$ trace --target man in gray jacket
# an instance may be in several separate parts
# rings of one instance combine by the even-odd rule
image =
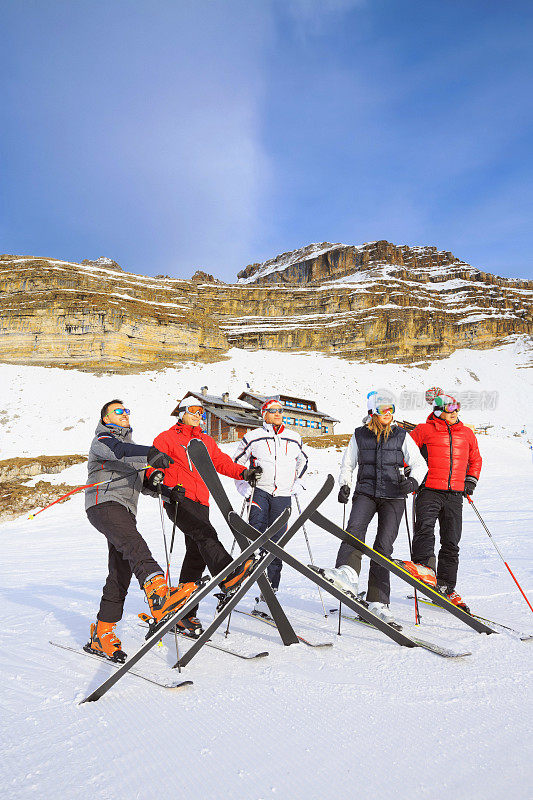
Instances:
[[[194,583],[168,588],[163,570],[153,557],[144,539],[135,526],[138,499],[141,492],[154,495],[163,477],[162,471],[172,463],[173,459],[153,446],[143,446],[132,443],[132,430],[129,423],[129,411],[120,400],[114,399],[103,406],[88,457],[88,483],[118,478],[104,486],[86,489],[85,507],[88,518],[92,525],[107,538],[109,554],[107,579],[103,591],[96,623],[90,624],[91,639],[83,649],[121,663],[127,658],[114,631],[115,625],[122,617],[124,603],[133,573],[145,592],[152,615],[158,622],[181,606],[196,588]],[[160,468],[151,475],[149,481],[144,482],[144,469],[148,466]]]

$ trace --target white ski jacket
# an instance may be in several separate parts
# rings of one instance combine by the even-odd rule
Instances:
[[[234,461],[245,466],[261,466],[263,471],[256,485],[264,491],[275,496],[289,496],[296,493],[301,486],[299,480],[307,469],[308,459],[302,447],[302,440],[300,434],[294,431],[288,430],[282,425],[276,434],[272,425],[264,423],[262,427],[246,433],[240,441],[234,455]],[[235,481],[240,493],[246,496],[250,491],[250,486],[244,481]]]

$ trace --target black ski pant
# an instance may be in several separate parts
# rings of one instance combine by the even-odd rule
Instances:
[[[346,530],[364,542],[368,526],[376,512],[378,516],[377,534],[373,546],[376,550],[387,557],[391,557],[404,510],[404,500],[373,497],[355,492],[352,507]],[[389,604],[390,594],[390,574],[387,569],[371,560],[369,574],[367,594],[367,601]],[[359,574],[361,569],[362,552],[347,542],[342,542],[337,555],[336,566],[349,565]]]
[[[206,567],[212,576],[217,574],[233,560],[218,538],[217,532],[209,521],[209,507],[185,497],[179,504],[165,502],[164,507],[169,518],[184,533],[185,541],[185,553],[179,577],[179,583],[196,582],[201,578]],[[191,611],[192,616],[197,613],[197,607]]]
[[[275,496],[263,490],[255,488],[250,509],[249,521],[252,526],[262,533],[271,525],[286,508],[291,508],[291,496]],[[277,590],[280,582],[282,567],[282,561],[278,558],[274,558],[267,568],[267,575],[273,589]],[[276,542],[283,536],[287,529],[287,524],[279,532],[272,537],[272,541]]]
[[[125,507],[116,501],[109,501],[90,507],[86,512],[90,523],[108,539],[108,576],[104,586],[97,619],[103,622],[116,623],[122,618],[124,602],[128,591],[132,575],[135,574],[141,588],[148,577],[163,571],[152,555],[144,539],[137,529],[135,515]]]
[[[416,494],[415,509],[415,519],[412,560],[416,563],[424,564],[436,570],[438,585],[444,584],[451,589],[455,589],[459,560],[459,545],[462,529],[462,509],[463,497],[461,492],[433,490],[424,487]],[[437,519],[439,519],[440,549],[437,562],[435,558],[435,527]]]

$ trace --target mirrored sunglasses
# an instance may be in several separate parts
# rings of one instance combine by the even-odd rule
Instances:
[[[459,412],[461,407],[461,406],[460,402],[457,402],[453,403],[447,404],[442,407],[442,410],[446,413],[452,413],[456,411]]]
[[[267,409],[267,413],[283,413],[283,409],[280,407],[271,407]]]
[[[129,415],[130,413],[130,409],[126,408],[118,408],[108,413],[114,413],[119,416],[123,415],[124,414]]]

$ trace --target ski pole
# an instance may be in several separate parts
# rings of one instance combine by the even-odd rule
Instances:
[[[163,503],[161,489],[159,485],[158,490],[159,507],[161,523],[167,567],[166,579],[167,581],[167,586],[170,586],[170,565],[169,554],[167,546],[167,541],[165,532],[164,517]],[[179,663],[179,651],[178,636],[176,627],[174,627],[176,653]],[[178,662],[178,672],[181,672],[181,668]]]
[[[314,562],[306,529],[304,524],[302,528],[307,546],[309,556],[312,566],[314,566]],[[318,590],[325,618],[329,615],[327,615],[321,590],[322,589],[318,586]],[[299,501],[298,495],[295,495],[295,499],[299,514],[301,514],[301,509]]]
[[[412,543],[410,530],[408,518],[407,499],[408,498],[404,498],[404,504],[406,525],[408,538],[410,557],[412,562]],[[414,592],[415,623],[415,624],[419,625],[421,621],[421,617],[419,611],[419,606],[418,601],[417,590],[415,587]],[[414,503],[414,497],[413,499],[413,505]]]
[[[89,488],[93,488],[109,484],[114,482],[136,474],[143,470],[147,469],[148,465],[143,467],[107,480],[81,486],[78,487],[70,491],[44,507],[35,513],[28,516],[28,520],[30,520],[57,503],[78,492]]]
[[[177,524],[177,516],[178,504],[177,502],[175,503],[174,514],[173,527],[172,532],[170,548],[170,555],[169,562],[171,559],[172,555],[175,536],[175,532]]]
[[[533,607],[508,564],[504,558],[499,548],[482,518],[473,501],[469,495],[466,495],[468,501],[473,508],[478,518],[493,544],[497,552],[510,574],[519,590],[526,601],[531,611],[533,612]]]
[[[240,515],[242,518],[246,508],[247,508],[246,519],[248,521],[255,488],[255,485],[252,485],[252,489],[251,494],[249,500],[245,497],[241,509]],[[229,634],[230,624],[232,613],[232,611],[229,615],[225,633],[225,639]],[[236,543],[236,539],[234,538],[231,549],[230,555],[233,556],[234,548]]]
[[[160,516],[161,522],[162,532],[164,544],[165,555],[167,567],[167,581],[171,580],[170,579],[170,567],[169,554],[167,545],[167,541],[165,532],[164,517],[163,504],[161,490],[158,486],[158,495]]]
[[[341,634],[341,629],[342,607],[342,602],[340,602],[339,607],[338,629],[337,634],[339,637]],[[343,504],[343,530],[345,530],[345,522],[346,508],[346,504]]]
[[[174,506],[174,510],[173,525],[171,540],[169,555],[167,573],[167,583],[171,582],[170,581],[170,563],[172,555],[173,548],[175,536],[175,532],[177,523],[177,517],[178,503],[176,502]]]

